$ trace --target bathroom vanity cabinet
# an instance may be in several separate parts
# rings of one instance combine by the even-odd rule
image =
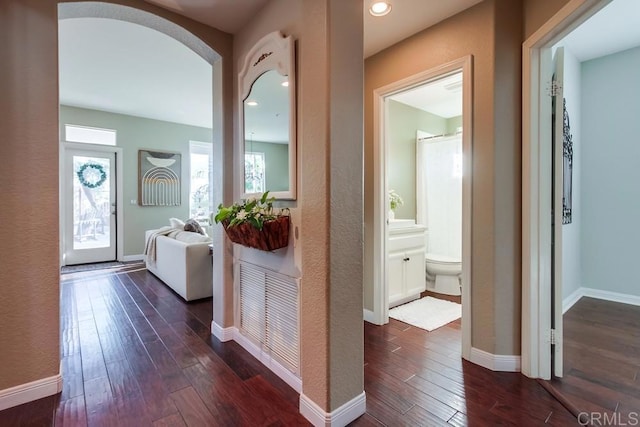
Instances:
[[[388,250],[388,278],[389,306],[391,307],[419,298],[421,292],[426,289],[425,275],[426,271],[425,258],[426,253],[425,240],[425,227],[419,225],[391,222],[389,227]]]

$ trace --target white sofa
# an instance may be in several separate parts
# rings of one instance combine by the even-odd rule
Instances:
[[[150,235],[155,234],[155,260],[151,253],[145,256],[146,268],[187,301],[208,297],[212,297],[212,261],[209,248],[211,239],[198,233],[178,230],[173,230],[165,235],[157,235],[158,230],[148,230],[145,234],[145,241],[149,241]]]

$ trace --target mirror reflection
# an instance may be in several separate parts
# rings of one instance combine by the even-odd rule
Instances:
[[[253,84],[249,94],[244,101],[244,117],[245,157],[244,161],[245,179],[245,193],[261,193],[268,190],[272,192],[289,191],[290,116],[288,76],[282,75],[275,70],[269,70],[259,76]]]

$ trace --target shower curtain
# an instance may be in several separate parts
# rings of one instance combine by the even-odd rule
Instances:
[[[453,136],[417,138],[416,189],[417,215],[417,223],[427,227],[427,252],[440,255],[461,259],[462,233],[462,135],[458,134]]]

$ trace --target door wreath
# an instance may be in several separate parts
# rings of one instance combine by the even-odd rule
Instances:
[[[98,187],[104,183],[107,177],[106,173],[103,166],[99,164],[90,162],[84,164],[78,169],[77,174],[79,180],[82,185],[89,188],[93,189]]]

